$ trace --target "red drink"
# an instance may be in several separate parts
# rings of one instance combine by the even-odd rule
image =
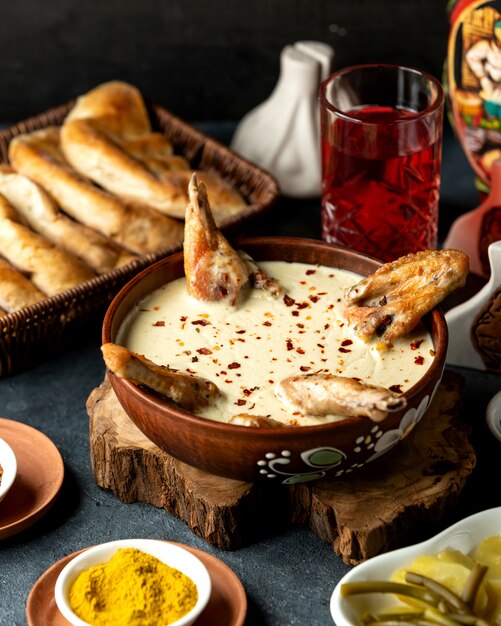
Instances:
[[[437,247],[437,234],[441,144],[441,109],[432,120],[429,115],[391,106],[365,106],[334,112],[323,106],[321,110],[322,120],[322,235],[324,240],[356,249],[386,261],[390,261],[410,252]]]

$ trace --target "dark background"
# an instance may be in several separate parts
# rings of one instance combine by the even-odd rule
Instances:
[[[117,78],[129,81],[139,87],[145,95],[187,120],[238,120],[269,94],[277,80],[279,53],[285,45],[304,38],[322,41],[335,47],[335,67],[370,61],[399,62],[416,66],[440,77],[446,53],[448,22],[446,0],[95,0],[0,0],[0,124],[14,122],[66,101],[104,81]]]

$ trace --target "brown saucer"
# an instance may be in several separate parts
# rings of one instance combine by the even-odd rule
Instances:
[[[207,607],[196,622],[194,626],[243,626],[247,610],[247,601],[245,591],[241,582],[234,572],[225,564],[215,557],[201,550],[175,542],[171,542],[184,548],[199,558],[206,567],[211,578],[212,586],[212,592]],[[69,622],[60,613],[54,600],[54,589],[57,578],[64,566],[72,559],[85,550],[80,550],[63,558],[50,567],[37,581],[33,587],[27,599],[26,614],[29,626],[69,626]]]
[[[11,488],[0,504],[0,540],[11,536],[22,531],[37,521],[52,505],[62,485],[64,474],[64,465],[60,453],[52,441],[45,435],[39,431],[21,422],[0,418],[0,435],[11,447],[15,454],[17,462],[17,475]]]

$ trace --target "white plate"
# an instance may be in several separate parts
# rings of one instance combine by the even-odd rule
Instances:
[[[15,479],[17,472],[17,462],[15,454],[12,448],[5,440],[0,438],[0,466],[3,471],[0,481],[0,501],[3,499],[11,487]]]
[[[487,407],[486,414],[486,418],[487,424],[492,434],[501,442],[501,390],[492,398]]]
[[[470,553],[485,537],[501,533],[501,507],[496,507],[476,514],[462,520],[426,541],[380,555],[370,559],[355,567],[338,582],[332,594],[330,604],[331,615],[337,626],[352,626],[360,622],[360,615],[365,611],[379,612],[388,606],[395,605],[395,598],[390,594],[363,594],[343,599],[340,594],[341,586],[346,583],[376,580],[389,580],[395,571],[410,564],[418,555],[433,554],[446,550],[458,550],[466,554]]]

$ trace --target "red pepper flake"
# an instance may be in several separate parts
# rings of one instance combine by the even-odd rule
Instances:
[[[333,306],[335,305],[331,304],[328,306],[328,310],[331,310],[335,307]]]
[[[251,410],[255,408],[255,403],[253,403],[250,407],[249,405],[249,410]]]
[[[391,385],[389,388],[389,390],[394,392],[397,393],[402,393],[401,385],[399,384],[395,385]]]
[[[221,375],[226,376],[227,374],[228,373],[224,370],[223,369],[220,373]]]
[[[249,389],[244,389],[243,391],[244,395],[249,396],[256,390],[259,388],[257,386]]]
[[[410,346],[412,350],[416,350],[420,347],[424,340],[422,339],[420,340],[419,340],[411,342]]]
[[[312,275],[316,273],[316,270],[314,269],[310,269],[306,271],[306,275]]]
[[[307,284],[306,281],[300,281],[301,286],[302,285],[306,285]]]
[[[327,292],[318,292],[319,297],[320,296],[327,295]]]
[[[200,320],[195,320],[191,322],[193,325],[197,325],[204,326],[210,325],[210,322],[204,319]]]
[[[290,307],[290,306],[294,305],[295,301],[295,300],[286,294],[285,294],[283,299],[286,306]]]
[[[191,362],[193,362],[194,363],[199,361],[197,360],[199,360],[197,356],[193,356],[191,360]]]
[[[187,316],[181,316],[180,319],[181,322],[185,322],[187,320]]]
[[[273,379],[269,379],[268,381],[270,384],[274,384],[274,380]]]
[[[224,382],[227,384],[229,384],[233,383],[233,381],[228,379],[227,378]]]
[[[268,327],[272,326],[272,323],[268,321],[265,321],[263,324],[263,325]]]
[[[424,357],[422,356],[416,356],[414,360],[415,364],[419,365],[423,365],[424,363]]]
[[[165,321],[158,321],[153,324],[154,327],[164,327],[165,325]]]
[[[345,347],[353,344],[353,341],[349,339],[345,339],[347,340],[342,341],[341,345]]]
[[[305,372],[309,371],[312,368],[309,366],[300,366],[300,371]]]
[[[302,329],[304,328],[304,324],[300,323],[298,323],[296,324],[298,328]]]
[[[293,343],[291,339],[287,339],[286,342],[286,346],[288,351],[293,350]]]
[[[317,343],[317,346],[322,349],[326,348],[325,347],[323,344]]]
[[[204,355],[208,355],[212,354],[212,351],[210,349],[206,348],[201,348],[196,351],[200,354]]]
[[[233,362],[229,364],[228,364],[227,368],[231,370],[240,368],[242,366],[237,362]]]
[[[350,353],[351,351],[352,350],[343,347],[339,347],[338,350],[339,352],[344,353]]]
[[[243,399],[239,399],[234,403],[239,406],[244,406],[247,402],[247,400]]]
[[[312,294],[310,297],[309,295],[309,299],[314,303],[318,302],[320,298],[319,297],[318,295],[313,296]]]
[[[309,303],[307,302],[301,302],[303,303],[298,303],[296,304],[297,308],[301,310],[302,309],[309,307]]]
[[[296,317],[300,316],[299,315],[299,312],[295,310],[296,311],[292,311],[292,315]]]
[[[353,377],[351,378],[357,382],[360,382],[362,379],[358,377]]]
[[[296,347],[296,352],[302,355],[306,354],[305,353],[304,349],[298,347],[297,349]]]
[[[236,334],[242,334],[246,333],[246,330],[240,330],[236,331]]]

